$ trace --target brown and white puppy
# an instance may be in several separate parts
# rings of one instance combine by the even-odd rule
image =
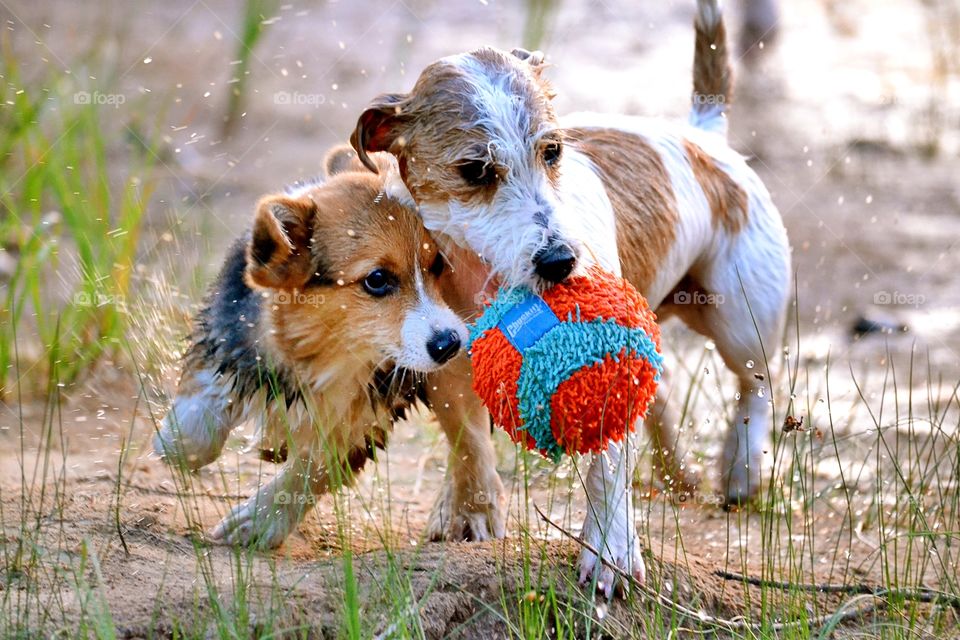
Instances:
[[[774,360],[779,350],[790,279],[790,250],[780,216],[758,177],[726,142],[726,112],[731,95],[731,76],[724,28],[717,0],[699,0],[697,10],[693,102],[689,123],[587,113],[557,118],[551,103],[553,93],[543,77],[543,54],[516,50],[510,54],[489,47],[443,59],[426,67],[410,92],[380,95],[363,113],[350,140],[366,165],[376,170],[366,152],[388,151],[397,157],[401,176],[426,225],[441,245],[462,288],[475,293],[491,274],[510,284],[544,289],[595,262],[625,276],[644,294],[661,318],[678,316],[695,330],[712,338],[725,363],[740,379],[735,420],[727,435],[722,459],[722,489],[731,504],[752,497],[760,486],[760,466],[771,418],[755,364]],[[613,446],[593,460],[584,484],[590,505],[582,536],[609,561],[641,578],[643,567],[636,535],[629,487],[630,447]],[[672,437],[665,421],[649,421],[657,450],[665,451],[667,474],[680,477],[680,466],[669,454]],[[581,581],[595,574],[609,594],[615,576],[587,550],[580,557]],[[497,518],[475,505],[454,505],[452,517]],[[472,467],[487,454],[473,451],[461,464]],[[480,419],[468,428],[479,434],[486,428]],[[474,261],[475,269],[460,268],[464,258]],[[489,443],[476,437],[477,447],[489,448]],[[479,473],[462,472],[461,478],[479,477]]]
[[[348,146],[328,155],[329,181],[299,186],[283,194],[264,197],[258,205],[252,229],[233,245],[195,323],[176,397],[154,440],[154,449],[170,463],[192,470],[216,460],[232,428],[248,420],[256,423],[268,448],[287,461],[275,478],[228,515],[211,533],[213,540],[268,548],[278,546],[303,518],[318,493],[350,481],[372,455],[375,446],[384,447],[392,420],[414,399],[413,377],[439,369],[459,352],[466,335],[464,324],[441,299],[440,278],[446,264],[415,212],[385,193],[383,176],[395,161],[387,153],[373,157],[382,175],[367,172]]]

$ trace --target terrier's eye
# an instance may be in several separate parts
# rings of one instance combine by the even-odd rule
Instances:
[[[475,186],[487,186],[493,183],[497,178],[496,172],[491,164],[483,160],[469,160],[461,162],[458,166],[459,171],[463,179],[469,184]]]
[[[544,146],[542,153],[543,160],[547,166],[553,166],[560,158],[562,154],[562,144],[559,142],[553,141]]]
[[[383,297],[393,292],[398,288],[399,282],[396,276],[386,269],[376,269],[367,275],[362,284],[366,292],[375,297]]]
[[[435,258],[432,262],[429,268],[429,271],[433,276],[438,277],[442,274],[445,268],[445,262],[442,255],[438,252]]]

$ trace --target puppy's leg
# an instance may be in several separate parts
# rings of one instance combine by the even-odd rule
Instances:
[[[232,510],[210,533],[210,539],[220,544],[236,544],[261,549],[270,549],[279,546],[295,528],[315,503],[315,496],[329,489],[329,477],[319,460],[309,454],[290,459],[272,481],[262,486],[256,494]]]
[[[427,527],[428,537],[433,540],[484,540],[505,535],[505,516],[506,498],[501,480],[497,472],[488,416],[479,399],[472,390],[469,360],[464,356],[460,356],[441,371],[429,378],[428,397],[432,408],[450,444],[447,477],[433,508]]]
[[[316,502],[315,496],[329,490],[329,477],[317,454],[313,456],[309,454],[295,456],[287,461],[276,476],[246,501],[236,506],[210,533],[210,539],[221,544],[237,544],[258,549],[272,549],[279,546],[296,527]]]
[[[585,481],[587,512],[581,535],[582,539],[593,548],[600,551],[603,559],[626,572],[642,583],[645,579],[645,567],[641,554],[635,523],[635,516],[630,485],[633,455],[628,442],[610,444],[603,454],[593,455]],[[579,558],[579,578],[582,586],[596,576],[597,586],[607,597],[611,597],[618,580],[612,569],[602,563],[593,551],[583,548]]]
[[[217,543],[242,545],[260,549],[277,548],[303,519],[316,502],[316,497],[335,487],[351,485],[372,454],[372,444],[363,443],[354,445],[346,456],[326,455],[317,444],[318,439],[314,438],[308,445],[301,446],[287,461],[272,481],[262,486],[255,495],[233,509],[210,533],[210,538]],[[310,424],[302,424],[302,430],[312,429]],[[337,472],[331,477],[330,468]]]
[[[192,470],[199,469],[217,458],[232,429],[243,421],[243,404],[234,397],[222,376],[212,369],[189,369],[184,372],[171,408],[162,421],[160,430],[154,435],[153,444],[155,452],[171,465]]]

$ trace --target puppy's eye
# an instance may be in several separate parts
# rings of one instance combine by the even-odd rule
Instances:
[[[467,160],[458,165],[459,171],[463,179],[469,184],[476,186],[487,186],[493,183],[497,177],[495,170],[491,164],[483,160]]]
[[[383,269],[376,269],[369,273],[363,281],[363,286],[366,292],[375,297],[383,297],[391,293],[397,289],[399,283],[397,278],[390,271]]]
[[[544,146],[542,153],[543,160],[547,166],[553,166],[560,158],[562,154],[562,143],[553,141]]]
[[[433,276],[438,277],[442,274],[445,268],[445,262],[442,255],[438,252],[436,256],[430,266],[429,271]]]

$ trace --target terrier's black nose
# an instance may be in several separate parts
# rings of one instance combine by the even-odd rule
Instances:
[[[536,275],[551,283],[558,283],[564,280],[574,269],[576,262],[576,257],[571,247],[563,243],[552,244],[533,256],[533,260]]]
[[[460,349],[461,343],[460,336],[455,330],[449,329],[435,331],[427,343],[427,350],[431,358],[438,364],[444,364],[456,355]]]

